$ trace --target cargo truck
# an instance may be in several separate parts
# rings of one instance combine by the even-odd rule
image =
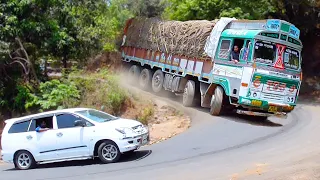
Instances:
[[[264,119],[270,116],[286,117],[296,106],[302,79],[301,60],[302,43],[299,38],[300,30],[292,24],[283,20],[277,19],[253,20],[238,20],[234,18],[223,18],[212,21],[164,21],[156,19],[135,18],[127,21],[125,28],[121,47],[122,61],[130,66],[128,79],[143,89],[150,89],[156,93],[164,90],[183,95],[183,106],[193,106],[197,101],[203,108],[209,108],[212,115],[218,116],[233,109],[239,114],[259,116]]]

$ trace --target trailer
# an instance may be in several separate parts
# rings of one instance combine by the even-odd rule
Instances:
[[[156,94],[163,90],[183,95],[183,106],[194,106],[198,101],[202,108],[210,108],[210,114],[217,116],[234,109],[238,114],[258,116],[265,118],[272,116],[286,117],[296,106],[302,79],[301,60],[302,43],[299,38],[300,30],[290,23],[286,21],[278,19],[252,20],[238,20],[234,18],[223,18],[212,21],[164,21],[158,19],[136,18],[127,21],[124,32],[121,48],[122,61],[130,66],[128,80],[137,84],[143,89],[152,89]]]

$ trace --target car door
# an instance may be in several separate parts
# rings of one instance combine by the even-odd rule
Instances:
[[[29,151],[33,154],[35,149],[33,148],[35,143],[35,137],[32,132],[28,132],[28,130],[31,120],[23,120],[25,121],[16,122],[9,128],[8,133],[8,138],[5,140],[11,142],[10,147],[10,149],[14,152],[18,150],[24,149]],[[9,144],[9,142],[6,142],[6,144]]]
[[[47,161],[54,160],[58,159],[57,152],[57,144],[56,133],[57,129],[53,123],[53,115],[48,116],[35,118],[33,118],[29,128],[29,135],[30,136],[26,137],[33,141],[30,145],[34,150],[34,154],[33,154],[37,162],[38,161]],[[49,130],[42,132],[36,132],[35,130],[37,126],[42,122],[40,121],[45,121],[49,124],[48,129],[49,127]]]
[[[65,159],[83,157],[90,156],[93,154],[89,152],[90,150],[90,140],[91,140],[89,135],[92,130],[90,127],[76,127],[75,125],[75,121],[80,120],[84,120],[72,114],[66,113],[62,113],[64,114],[57,114],[56,117],[57,124],[58,130],[56,133],[56,137],[58,142],[58,150],[57,152],[60,159]]]

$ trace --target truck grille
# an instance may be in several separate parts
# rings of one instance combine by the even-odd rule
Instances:
[[[283,102],[283,96],[275,94],[263,93],[261,95],[261,99],[269,101]]]

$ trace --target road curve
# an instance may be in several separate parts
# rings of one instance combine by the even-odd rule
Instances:
[[[320,107],[309,105],[299,104],[295,110],[291,113],[287,119],[269,118],[269,120],[262,122],[251,118],[239,117],[235,115],[231,115],[227,117],[214,117],[208,114],[207,109],[195,108],[183,108],[179,102],[162,98],[157,98],[167,102],[189,114],[192,118],[192,127],[187,131],[168,140],[161,143],[145,147],[139,150],[134,157],[123,158],[122,162],[113,164],[103,165],[93,161],[81,161],[65,163],[60,163],[41,166],[37,169],[25,171],[19,171],[13,170],[11,165],[4,164],[0,165],[0,180],[29,179],[35,180],[40,179],[78,180],[93,179],[101,180],[110,179],[144,179],[148,180],[161,179],[184,179],[212,179],[216,180],[233,179],[275,179],[283,177],[286,178],[288,173],[296,172],[305,168],[302,164],[311,163],[313,167],[320,167],[320,165],[314,163],[314,158],[319,158],[320,146],[318,115],[320,114]]]

